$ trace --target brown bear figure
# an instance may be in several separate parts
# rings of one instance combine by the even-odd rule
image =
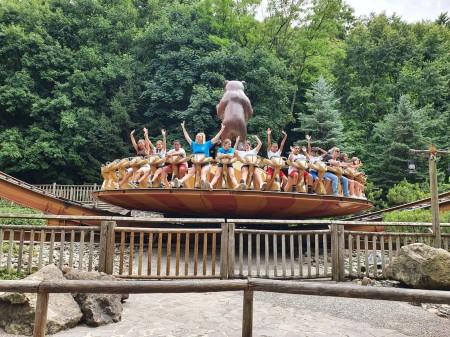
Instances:
[[[222,122],[226,127],[222,135],[222,141],[226,139],[234,140],[238,135],[243,142],[246,139],[247,135],[246,121],[252,117],[253,111],[249,98],[244,94],[244,81],[225,81],[225,92],[221,100],[217,106],[217,113]]]

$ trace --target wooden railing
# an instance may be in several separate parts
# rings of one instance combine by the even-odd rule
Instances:
[[[305,278],[330,278],[339,282],[346,277],[355,278],[365,276],[382,279],[386,277],[386,268],[403,245],[415,242],[424,242],[432,246],[436,235],[427,231],[431,224],[414,224],[415,229],[423,228],[424,233],[378,232],[351,231],[353,225],[364,226],[361,222],[271,220],[269,224],[291,224],[284,230],[245,229],[248,224],[263,223],[266,220],[233,220],[232,224],[222,219],[180,219],[126,218],[129,222],[158,228],[126,227],[117,227],[115,220],[120,221],[125,217],[85,217],[73,216],[0,214],[0,218],[35,218],[69,220],[91,219],[104,220],[101,227],[72,227],[0,226],[0,268],[5,268],[9,272],[30,272],[52,262],[60,267],[68,266],[84,270],[96,269],[123,278],[161,279],[168,278],[243,278],[247,277],[292,279]],[[171,228],[175,224],[187,224],[202,223],[216,228]],[[442,248],[449,250],[450,233],[441,233]],[[409,223],[377,223],[386,226],[413,226]],[[311,229],[311,225],[320,226],[324,229]],[[296,223],[301,230],[292,230]],[[374,222],[366,224],[373,228]],[[442,229],[450,224],[441,224]]]
[[[323,296],[344,297],[422,303],[433,303],[450,304],[450,293],[446,291],[393,288],[346,286],[327,284],[319,284],[257,279],[249,279],[245,280],[214,280],[192,281],[188,280],[167,282],[163,281],[142,282],[134,281],[121,282],[107,281],[72,281],[0,281],[0,291],[27,293],[37,293],[37,297],[34,326],[34,337],[45,337],[49,297],[50,293],[110,293],[114,294],[129,293],[133,294],[152,293],[198,293],[232,291],[243,291],[242,337],[251,337],[253,329],[253,300],[255,291]]]
[[[38,184],[34,186],[48,193],[50,193],[58,197],[67,199],[81,203],[94,203],[97,201],[92,198],[92,193],[100,189],[101,185],[94,184],[78,185],[62,185],[54,183],[52,184]]]

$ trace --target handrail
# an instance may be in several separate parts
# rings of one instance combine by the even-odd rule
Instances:
[[[280,293],[357,298],[409,302],[430,303],[450,304],[450,293],[447,291],[397,288],[365,287],[351,285],[321,284],[316,284],[308,282],[279,281],[249,278],[245,280],[229,280],[175,281],[91,281],[77,280],[55,281],[48,280],[40,281],[0,281],[0,291],[13,291],[22,293],[33,292],[38,294],[35,317],[34,330],[34,337],[45,337],[49,293],[108,293],[112,294],[129,293],[137,294],[150,293],[196,293],[234,291],[244,291],[242,330],[242,336],[252,337],[253,313],[253,291]]]

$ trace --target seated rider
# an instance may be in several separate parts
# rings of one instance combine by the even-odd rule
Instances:
[[[220,136],[225,129],[225,125],[221,124],[221,129],[218,133],[213,139],[206,141],[205,139],[206,137],[204,133],[199,133],[196,135],[195,142],[190,138],[185,128],[185,122],[183,121],[181,125],[184,135],[187,141],[191,147],[193,154],[204,154],[207,158],[209,155],[209,149],[218,141]],[[184,182],[186,181],[194,175],[196,171],[195,165],[192,165],[187,174],[182,179],[175,178],[173,182],[173,187],[183,187]],[[210,171],[211,165],[208,161],[208,163],[201,164],[201,179],[200,181],[202,187],[207,179],[207,175]]]
[[[333,147],[330,151],[331,154],[328,154],[328,155],[324,157],[323,161],[327,163],[329,164],[327,165],[338,167],[342,165],[338,159],[340,154],[340,149],[336,147]],[[342,176],[340,180],[342,187],[345,198],[350,196],[349,191],[348,179],[344,176]],[[333,195],[335,196],[339,196],[338,189],[338,183],[337,176],[334,174],[330,172],[325,172],[331,175],[336,179],[332,179],[332,185]]]
[[[244,159],[248,155],[253,155],[257,156],[258,153],[261,148],[262,143],[258,136],[254,135],[253,137],[257,142],[257,146],[253,149],[250,141],[246,140],[244,142],[244,150],[237,150],[239,143],[240,138],[239,135],[236,139],[236,142],[234,147],[235,153],[237,156]],[[263,191],[267,189],[267,183],[262,181],[261,171],[258,165],[254,165],[254,176],[256,183],[258,183],[260,190]],[[241,178],[240,183],[245,183],[247,179],[249,172],[249,165],[244,164],[241,168]]]
[[[220,159],[227,158],[231,159],[235,156],[234,152],[234,148],[231,147],[231,139],[225,139],[223,143],[223,147],[219,148],[217,152],[217,158]],[[238,185],[235,175],[233,164],[229,163],[231,164],[226,164],[228,168],[228,173],[232,181],[233,189],[242,190],[246,187],[245,183],[241,183]],[[216,184],[218,180],[221,176],[223,169],[223,164],[219,162],[214,177],[210,183],[205,181],[205,186],[212,191],[212,187]]]
[[[276,156],[281,157],[281,154],[283,150],[283,148],[287,138],[287,133],[284,131],[282,131],[283,136],[284,135],[283,139],[279,148],[277,143],[271,143],[271,135],[272,131],[269,127],[267,130],[268,140],[267,146],[268,150],[268,157],[269,161],[272,157]],[[273,173],[276,167],[269,165],[268,168],[266,180],[267,184],[272,180]],[[287,179],[284,173],[280,169],[280,176],[284,184],[288,183],[287,182]]]
[[[185,150],[181,147],[181,144],[179,140],[175,140],[173,143],[173,148],[167,152],[166,157],[168,159],[177,156],[182,158],[186,158],[186,154]],[[163,182],[167,179],[167,175],[171,173],[173,173],[173,165],[177,165],[177,164],[169,164],[164,167],[162,172],[161,173],[161,181],[164,181]],[[177,178],[181,179],[185,176],[188,167],[186,162],[178,164],[178,175]]]
[[[150,144],[151,150],[151,155],[160,157],[161,158],[165,157],[166,151],[166,133],[164,129],[162,129],[161,132],[163,139],[164,140],[157,140],[156,144],[156,148],[149,140]],[[162,171],[163,167],[164,167],[164,163],[161,163],[156,165],[156,170],[151,178],[149,182],[149,186],[152,187]],[[150,175],[151,174],[151,170],[149,170],[139,179],[139,183],[146,180]],[[161,180],[161,184],[157,187],[164,188],[165,186],[163,180]]]
[[[150,152],[150,142],[148,136],[148,130],[145,128],[143,128],[144,134],[144,139],[139,139],[137,144],[134,137],[135,130],[133,129],[130,133],[130,137],[132,145],[136,152],[137,156],[146,157]],[[120,182],[114,184],[116,188],[123,188],[123,185],[125,185],[133,174],[134,172],[132,167],[128,167],[124,176]],[[133,181],[129,183],[135,187],[139,186],[138,185],[137,179],[133,179]],[[147,168],[141,167],[142,171],[146,170]],[[150,168],[148,165],[148,170],[150,170]]]
[[[298,182],[299,177],[298,176],[298,168],[294,166],[289,166],[288,171],[288,182],[285,187],[284,192],[296,192],[296,186]],[[302,150],[303,154],[300,153],[300,148],[298,145],[294,145],[291,149],[291,153],[288,158],[290,162],[294,162],[297,160],[304,160],[306,161],[309,156],[306,151],[306,147],[303,145]],[[315,193],[312,186],[313,182],[312,175],[306,171],[302,174],[304,174],[304,179],[308,186],[307,193],[311,194]]]

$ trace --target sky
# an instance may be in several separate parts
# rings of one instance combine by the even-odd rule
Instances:
[[[438,18],[440,13],[447,12],[450,17],[450,0],[345,0],[345,2],[351,6],[355,11],[355,16],[368,15],[372,12],[379,14],[385,11],[388,16],[394,14],[394,12],[404,20],[410,23],[428,19],[429,20],[433,21]]]

